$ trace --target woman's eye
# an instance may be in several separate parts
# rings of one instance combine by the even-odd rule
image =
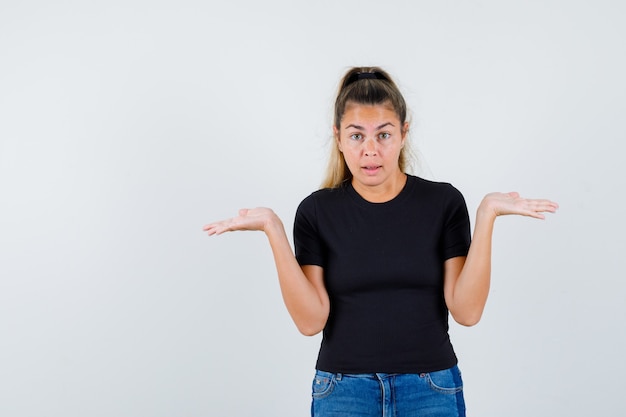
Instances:
[[[380,133],[379,136],[380,139],[388,139],[390,136],[390,134],[388,133]]]
[[[357,133],[350,135],[350,139],[354,140],[358,140],[357,141],[362,139],[362,135]]]

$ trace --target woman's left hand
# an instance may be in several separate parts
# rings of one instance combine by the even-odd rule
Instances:
[[[542,213],[547,212],[554,213],[559,207],[557,203],[546,199],[528,199],[520,197],[519,193],[515,192],[504,193],[494,192],[486,195],[480,205],[479,211],[482,209],[497,216],[514,214],[527,216],[539,219],[544,219],[545,217]]]

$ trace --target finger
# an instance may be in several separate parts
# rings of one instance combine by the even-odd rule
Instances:
[[[213,226],[206,230],[209,236],[216,235],[223,233],[223,228],[222,228],[217,225],[213,225]]]
[[[226,229],[222,228],[217,228],[213,231],[213,235],[218,236],[222,234],[227,231]]]
[[[220,222],[215,228],[213,233],[217,236],[218,236],[226,232],[228,232],[234,230],[232,226],[232,219],[228,219],[230,220]]]
[[[559,207],[558,203],[551,201],[547,200],[544,200],[544,205],[550,209],[547,211],[555,212]]]
[[[230,229],[227,225],[231,223],[232,219],[228,219],[230,220],[226,220],[206,225],[203,228],[204,231],[208,233],[209,236],[215,235],[219,235]]]
[[[547,199],[527,199],[527,201],[531,202],[535,202],[535,203],[547,205],[558,208],[558,203],[552,201]]]
[[[545,220],[545,215],[544,215],[539,212],[531,211],[526,214],[526,215],[530,217],[542,220]]]
[[[218,228],[224,223],[224,221],[220,221],[220,222],[213,223],[205,225],[203,228],[204,231],[209,232],[213,231],[213,232]]]
[[[552,202],[540,201],[542,202],[535,201],[528,205],[526,212],[527,211],[526,215],[540,219],[545,219],[545,215],[541,214],[545,212],[555,213],[557,207]]]
[[[548,206],[543,206],[541,211],[549,212],[553,213],[557,211],[558,206],[550,205],[546,205]]]
[[[539,211],[555,212],[558,208],[558,204],[548,200],[532,200],[532,206],[534,210]]]

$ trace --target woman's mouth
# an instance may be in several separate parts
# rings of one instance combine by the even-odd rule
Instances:
[[[375,174],[380,170],[381,166],[377,165],[373,165],[369,166],[363,166],[362,169],[366,174]]]

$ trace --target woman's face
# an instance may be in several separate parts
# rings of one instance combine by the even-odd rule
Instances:
[[[372,192],[385,192],[395,187],[400,179],[404,184],[404,175],[399,168],[399,155],[404,144],[408,123],[402,125],[395,111],[389,105],[364,105],[352,103],[348,103],[341,121],[339,130],[334,126],[335,137],[339,148],[353,177],[352,183],[356,190],[362,194]]]

